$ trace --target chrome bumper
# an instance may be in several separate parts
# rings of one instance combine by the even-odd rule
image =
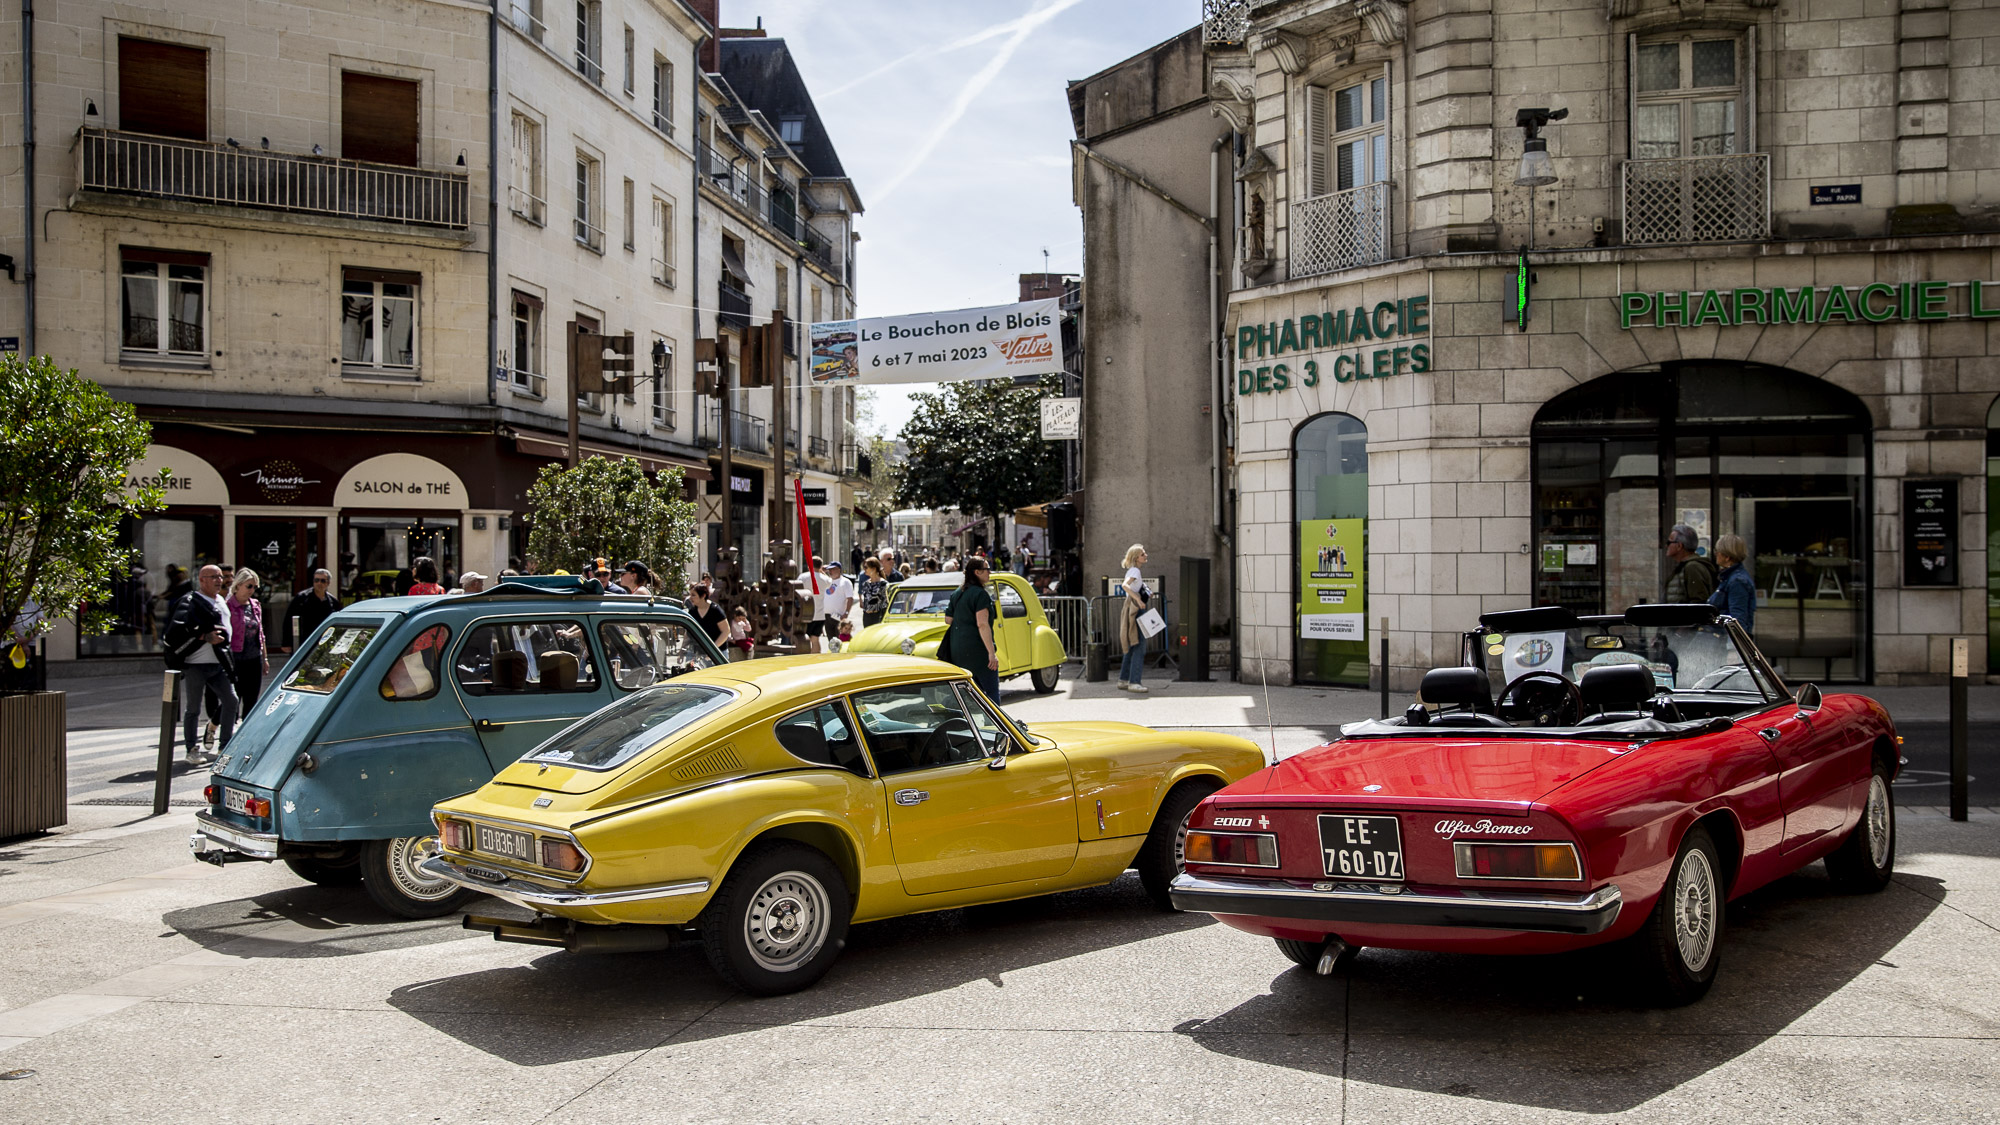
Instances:
[[[435,854],[418,865],[424,873],[532,910],[572,907],[591,907],[702,894],[710,888],[711,882],[705,879],[596,892],[583,892],[569,888],[532,882],[505,873],[484,868],[476,869]]]
[[[1335,882],[1322,891],[1313,884],[1280,879],[1205,877],[1182,874],[1172,881],[1169,894],[1175,907],[1184,911],[1310,921],[1410,925],[1595,935],[1611,927],[1622,909],[1622,893],[1616,885],[1607,885],[1587,894],[1571,896],[1528,892],[1484,891]]]
[[[234,858],[244,858],[273,861],[278,858],[279,838],[278,834],[253,832],[224,823],[205,812],[196,812],[197,831],[189,839],[190,849],[196,859],[220,866]]]

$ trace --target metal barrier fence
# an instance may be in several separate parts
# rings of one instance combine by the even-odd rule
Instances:
[[[1110,594],[1090,599],[1092,609],[1089,636],[1106,644],[1107,662],[1114,665],[1123,657],[1124,649],[1119,643],[1119,632],[1122,622],[1124,594]],[[1147,640],[1145,661],[1148,666],[1159,667],[1177,666],[1169,650],[1170,638],[1174,632],[1174,620],[1170,601],[1164,591],[1155,589],[1149,608],[1158,609],[1169,627]]]
[[[1043,596],[1040,601],[1047,615],[1049,623],[1061,639],[1067,661],[1079,662],[1084,659],[1086,646],[1090,638],[1090,600],[1082,596]]]

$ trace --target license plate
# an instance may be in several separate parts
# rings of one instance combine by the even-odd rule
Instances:
[[[1400,883],[1404,878],[1399,822],[1395,817],[1328,815],[1318,816],[1324,871],[1328,877]]]
[[[248,815],[248,802],[251,798],[252,794],[233,788],[223,787],[223,807],[228,811],[240,814]]]
[[[530,834],[482,825],[476,825],[476,850],[487,854],[532,862],[532,850],[533,838]]]

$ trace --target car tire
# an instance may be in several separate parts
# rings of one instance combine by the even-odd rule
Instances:
[[[1875,893],[1887,888],[1893,875],[1896,849],[1896,820],[1887,763],[1877,760],[1871,773],[1866,802],[1860,820],[1839,847],[1824,858],[1827,871],[1836,888],[1849,893]]]
[[[371,841],[363,845],[359,865],[361,881],[370,899],[383,909],[404,918],[419,919],[439,917],[453,912],[472,897],[473,892],[423,872],[417,866],[425,858],[434,837],[424,836]]]
[[[298,877],[316,885],[332,887],[356,885],[362,881],[359,854],[351,848],[341,858],[309,857],[289,857],[282,861]]]
[[[1174,787],[1163,801],[1134,863],[1145,892],[1161,910],[1175,911],[1170,898],[1170,883],[1181,872],[1186,830],[1191,813],[1202,800],[1222,786],[1216,779],[1203,777],[1185,780]]]
[[[1302,967],[1315,971],[1324,948],[1324,941],[1315,942],[1281,938],[1274,938],[1278,948],[1289,960]],[[1337,973],[1344,972],[1351,967],[1361,951],[1361,947],[1349,944],[1336,958],[1333,971]]]
[[[1059,684],[1061,667],[1057,665],[1044,668],[1033,669],[1030,673],[1033,690],[1038,694],[1046,695],[1054,692]]]
[[[1680,1006],[1697,1001],[1708,991],[1718,970],[1725,915],[1724,886],[1718,851],[1706,829],[1696,825],[1684,837],[1652,913],[1632,942],[1638,982],[1663,1006]]]
[[[762,997],[803,990],[823,977],[842,948],[853,909],[853,899],[839,869],[824,853],[801,844],[780,841],[753,845],[737,861],[697,921],[709,962],[719,976],[741,991]]]

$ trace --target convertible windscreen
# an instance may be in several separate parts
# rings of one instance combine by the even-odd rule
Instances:
[[[943,613],[951,596],[955,592],[954,588],[905,588],[897,590],[888,610],[889,615],[934,615]]]
[[[735,695],[727,690],[708,686],[668,684],[641,691],[606,708],[574,726],[521,760],[596,770],[615,769],[728,703]]]

